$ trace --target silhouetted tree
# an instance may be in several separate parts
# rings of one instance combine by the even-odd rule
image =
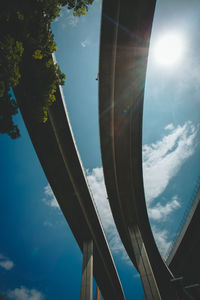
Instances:
[[[9,87],[16,87],[19,83],[22,76],[31,94],[33,99],[40,99],[41,113],[41,120],[46,123],[47,117],[48,106],[52,104],[55,100],[55,95],[58,85],[63,85],[65,80],[65,76],[61,71],[58,65],[53,62],[52,53],[56,50],[56,46],[51,28],[51,24],[54,19],[59,16],[60,8],[66,5],[68,9],[73,9],[74,16],[86,15],[88,9],[88,5],[92,4],[94,0],[5,0],[1,3],[0,20],[0,26],[1,30],[0,37],[0,133],[7,133],[13,138],[19,137],[19,130],[12,120],[12,116],[17,113],[17,103],[9,94]],[[28,72],[31,75],[25,78],[24,74]],[[40,74],[40,78],[36,77],[36,74]]]

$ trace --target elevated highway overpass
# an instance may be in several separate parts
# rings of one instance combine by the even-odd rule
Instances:
[[[154,0],[112,0],[103,2],[100,54],[99,79],[99,116],[102,159],[106,186],[109,200],[114,219],[122,241],[130,258],[140,274],[146,296],[146,299],[164,299],[169,300],[177,299],[177,294],[172,282],[173,276],[170,270],[160,255],[154,240],[148,218],[145,200],[142,169],[142,124],[144,89],[150,36],[155,4]]]
[[[38,115],[38,103],[41,101],[31,101],[31,95],[24,79],[29,74],[24,73],[20,85],[14,90],[16,98],[19,104],[22,115],[30,137],[44,172],[65,217],[80,248],[83,253],[83,264],[81,294],[81,300],[92,300],[92,282],[93,274],[92,270],[94,269],[94,276],[103,296],[105,300],[109,299],[124,300],[124,294],[116,268],[93,200],[85,176],[68,117],[61,89],[58,89],[56,95],[56,101],[49,109],[49,117],[46,123],[42,123]]]
[[[150,35],[155,3],[154,0],[133,1],[129,0],[110,0],[103,2],[100,55],[99,84],[99,112],[102,158],[106,185],[112,211],[120,236],[130,258],[140,273],[147,299],[177,299],[176,288],[171,280],[175,279],[172,272],[177,276],[185,273],[180,267],[186,256],[181,249],[169,263],[169,268],[162,259],[156,246],[151,230],[146,209],[142,171],[142,121],[144,88],[146,68]],[[94,257],[94,275],[104,299],[125,299],[118,275],[94,204],[85,177],[68,118],[61,90],[57,91],[56,98],[57,100],[49,110],[49,118],[46,124],[42,124],[38,118],[37,105],[26,100],[31,96],[22,78],[22,83],[14,92],[20,105],[20,109],[34,147],[49,182],[61,208],[82,252],[86,253],[83,268],[90,255]],[[91,299],[91,295],[84,295],[82,299]],[[90,270],[93,265],[90,261]],[[191,232],[187,235],[191,238]],[[198,254],[198,250],[192,253]],[[189,264],[185,272],[188,272]],[[193,251],[197,248],[193,246]]]

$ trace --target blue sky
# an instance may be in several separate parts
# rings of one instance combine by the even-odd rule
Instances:
[[[176,236],[180,221],[190,201],[195,186],[200,183],[198,178],[199,174],[199,167],[197,163],[200,155],[199,140],[199,111],[200,107],[199,94],[199,80],[200,80],[198,67],[200,57],[196,47],[199,43],[197,34],[200,21],[199,16],[196,12],[200,7],[199,1],[194,0],[189,3],[187,1],[175,2],[170,0],[166,2],[158,1],[154,19],[148,65],[144,107],[143,136],[143,166],[146,197],[150,220],[154,230],[154,235],[162,253],[165,257],[166,250],[172,239]],[[159,64],[155,55],[155,49],[158,42],[164,35],[171,33],[182,40],[182,54],[179,60],[171,66],[167,65]]]
[[[155,238],[164,257],[172,240],[177,233],[178,226],[193,191],[199,175],[198,161],[200,156],[199,137],[199,113],[200,109],[199,90],[200,78],[198,68],[200,58],[196,49],[199,45],[198,34],[200,20],[198,14],[200,3],[196,0],[178,2],[170,1],[158,1],[154,22],[145,93],[143,132],[143,167],[147,207]],[[82,261],[82,255],[52,193],[35,153],[20,115],[15,118],[21,132],[21,138],[13,141],[7,135],[0,135],[1,154],[0,158],[1,178],[0,224],[1,228],[0,263],[0,274],[1,280],[0,291],[8,294],[8,299],[24,300],[61,299],[79,299]],[[139,276],[129,260],[117,234],[106,197],[101,163],[98,122],[98,83],[96,79],[98,71],[99,35],[101,0],[96,0],[89,10],[87,17],[74,18],[71,12],[63,9],[60,17],[52,26],[58,48],[56,58],[67,78],[63,89],[70,119],[76,141],[87,176],[117,267],[127,299],[142,300],[144,296]],[[184,41],[184,50],[181,60],[170,67],[157,64],[154,54],[154,48],[158,39],[168,31],[177,33]]]

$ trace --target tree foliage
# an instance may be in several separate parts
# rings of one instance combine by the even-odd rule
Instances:
[[[0,133],[5,133],[9,135],[12,139],[14,139],[20,136],[20,133],[18,128],[14,123],[12,119],[12,116],[16,114],[17,114],[18,107],[16,102],[12,97],[9,91],[9,87],[7,86],[3,96],[1,97],[0,102]]]
[[[73,14],[75,15],[73,16],[78,16],[80,17],[82,15],[86,15],[88,10],[88,5],[92,4],[94,0],[82,0],[78,1],[74,0],[69,0],[67,4],[69,10],[70,9],[74,9]]]
[[[9,93],[9,87],[16,87],[23,79],[31,94],[31,100],[40,102],[41,118],[43,122],[46,122],[48,115],[48,106],[52,104],[55,100],[55,95],[58,85],[63,85],[65,80],[65,76],[61,71],[58,65],[53,62],[52,53],[56,50],[56,46],[51,28],[52,21],[59,16],[60,8],[66,5],[67,9],[72,9],[74,16],[86,15],[88,9],[88,5],[92,4],[94,0],[4,0],[1,6],[0,17],[0,26],[1,30],[0,39],[0,133],[7,133],[13,138],[19,137],[19,131],[12,121],[12,116],[17,113],[17,103],[11,97]],[[24,75],[29,73],[29,77]]]

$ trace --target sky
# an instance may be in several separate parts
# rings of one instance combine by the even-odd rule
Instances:
[[[145,87],[143,127],[143,169],[146,201],[150,220],[156,242],[165,259],[169,248],[177,235],[183,215],[190,203],[195,187],[199,182],[199,168],[198,163],[200,155],[199,136],[199,121],[200,101],[199,97],[200,77],[198,68],[200,57],[198,52],[199,46],[199,14],[200,4],[198,0],[184,1],[160,0],[157,4],[153,26]],[[82,255],[57,203],[37,158],[20,114],[14,118],[21,131],[21,138],[12,141],[7,135],[0,135],[0,157],[1,177],[0,186],[1,190],[0,213],[1,240],[0,247],[0,293],[6,293],[9,300],[80,299]],[[112,252],[127,300],[132,299],[141,300],[145,298],[139,276],[126,254],[116,230],[108,204],[104,183],[101,159],[98,120],[98,81],[96,80],[98,72],[99,36],[101,12],[101,0],[95,0],[86,17],[76,18],[72,16],[72,12],[63,8],[60,16],[52,26],[58,48],[55,54],[57,60],[66,76],[66,83],[63,89],[69,117],[88,181],[96,203]],[[157,45],[162,38],[170,34],[181,40],[181,54],[175,63],[160,62],[156,53]]]

